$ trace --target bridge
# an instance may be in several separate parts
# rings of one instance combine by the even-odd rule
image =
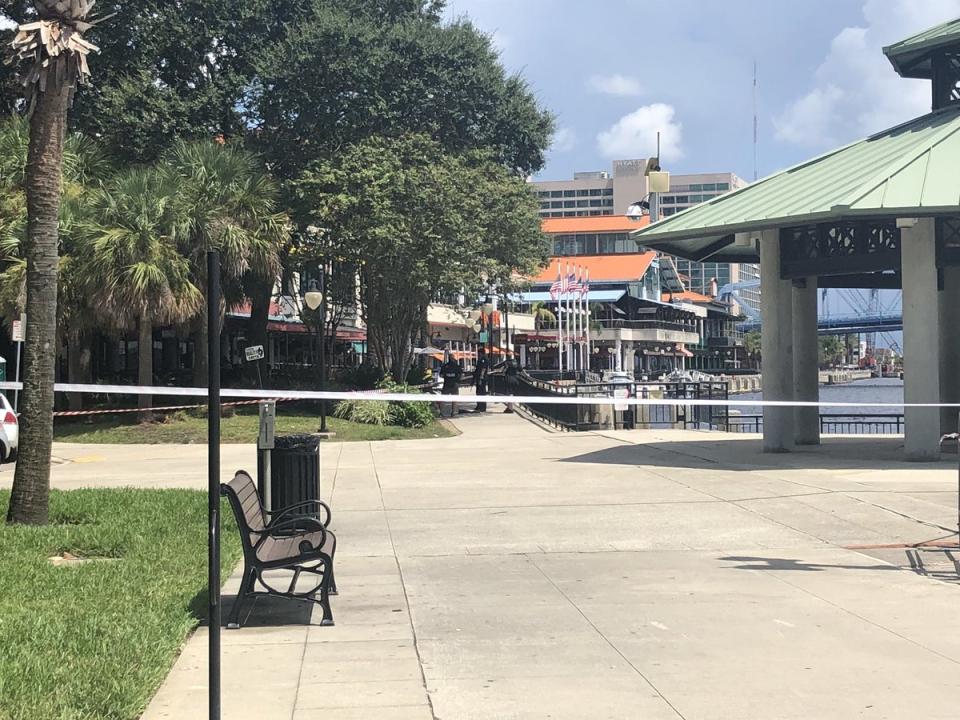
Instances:
[[[899,293],[891,298],[885,305],[881,303],[879,294],[875,289],[864,292],[848,289],[822,289],[819,306],[818,335],[837,335],[868,334],[899,331],[904,328]],[[759,279],[724,285],[718,292],[719,299],[737,302],[748,319],[738,327],[745,332],[755,331],[761,328],[761,314],[739,297],[739,290],[759,287]],[[837,300],[843,306],[854,309],[851,313],[837,314],[831,313],[831,304],[837,304]]]
[[[831,335],[841,335],[899,331],[903,329],[902,313],[872,315],[854,314],[842,316],[830,316],[818,318],[818,334],[822,336]],[[745,332],[760,330],[762,322],[758,319],[748,321],[738,326]]]

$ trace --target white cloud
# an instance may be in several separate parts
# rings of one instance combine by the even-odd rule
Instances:
[[[588,87],[594,91],[605,94],[623,97],[629,97],[643,95],[642,87],[638,79],[620,74],[606,75],[595,75],[590,78],[588,82]]]
[[[550,148],[550,152],[567,152],[573,149],[577,143],[577,137],[574,131],[570,128],[560,128],[554,133]]]
[[[17,23],[8,17],[0,13],[0,30],[16,27]]]
[[[884,129],[931,110],[929,82],[899,79],[881,48],[925,29],[960,15],[960,0],[865,0],[863,7],[865,27],[847,27],[833,39],[828,55],[815,73],[813,88],[796,100],[774,120],[777,137],[782,140],[815,148],[828,148]]]
[[[603,156],[613,159],[642,158],[656,155],[657,133],[661,132],[661,158],[672,161],[683,157],[682,138],[682,124],[674,120],[675,108],[662,102],[642,107],[623,117],[611,127],[597,136],[598,147]]]

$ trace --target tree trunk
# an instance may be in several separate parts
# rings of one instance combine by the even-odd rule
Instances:
[[[71,336],[68,347],[68,383],[73,384],[88,384],[91,379],[91,351],[90,347],[91,335],[88,331],[80,331]],[[83,409],[83,393],[68,393],[69,410],[78,411]]]
[[[45,92],[39,93],[30,124],[30,140],[25,181],[28,210],[28,228],[25,255],[27,263],[27,285],[26,312],[28,319],[24,348],[24,370],[19,452],[7,518],[8,523],[46,524],[48,520],[50,467],[53,432],[53,415],[56,348],[56,319],[58,272],[58,225],[61,196],[62,164],[68,102],[68,88],[50,81]]]
[[[142,386],[153,386],[153,324],[145,312],[139,321],[138,352],[138,383]],[[139,395],[139,408],[150,408],[152,404],[152,395]],[[152,422],[154,414],[147,409],[139,414],[140,422]]]
[[[263,346],[265,351],[268,343],[268,332],[269,312],[272,299],[273,281],[253,281],[250,286],[251,306],[251,315],[247,330],[247,341],[249,346]],[[258,365],[263,372],[263,361],[246,363],[246,376],[251,385],[259,380]]]

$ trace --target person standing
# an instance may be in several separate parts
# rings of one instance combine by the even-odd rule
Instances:
[[[474,373],[474,382],[476,394],[480,396],[486,395],[488,390],[488,379],[490,368],[490,363],[483,348],[478,349],[478,357],[476,367]],[[478,402],[474,412],[486,412],[486,402]]]
[[[458,362],[454,360],[449,351],[447,351],[443,365],[441,367],[440,374],[442,381],[441,395],[459,395],[459,385],[462,374],[461,368]],[[455,403],[448,402],[446,403],[441,403],[441,415],[444,417],[450,417],[454,415],[456,411],[456,407]]]
[[[520,368],[513,355],[509,354],[507,359],[504,373],[507,392],[510,396],[515,396],[519,387],[519,376]],[[506,405],[505,413],[514,413],[513,402],[508,402]]]

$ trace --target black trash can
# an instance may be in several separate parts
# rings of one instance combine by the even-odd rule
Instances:
[[[275,512],[305,501],[320,499],[320,470],[319,437],[310,435],[275,436],[275,445],[271,455],[271,489],[270,508]],[[296,512],[284,517],[284,521],[300,516],[320,517],[316,507],[306,506],[303,512]],[[258,473],[261,497],[264,493],[263,482],[264,478],[263,457],[261,452],[258,456]]]

